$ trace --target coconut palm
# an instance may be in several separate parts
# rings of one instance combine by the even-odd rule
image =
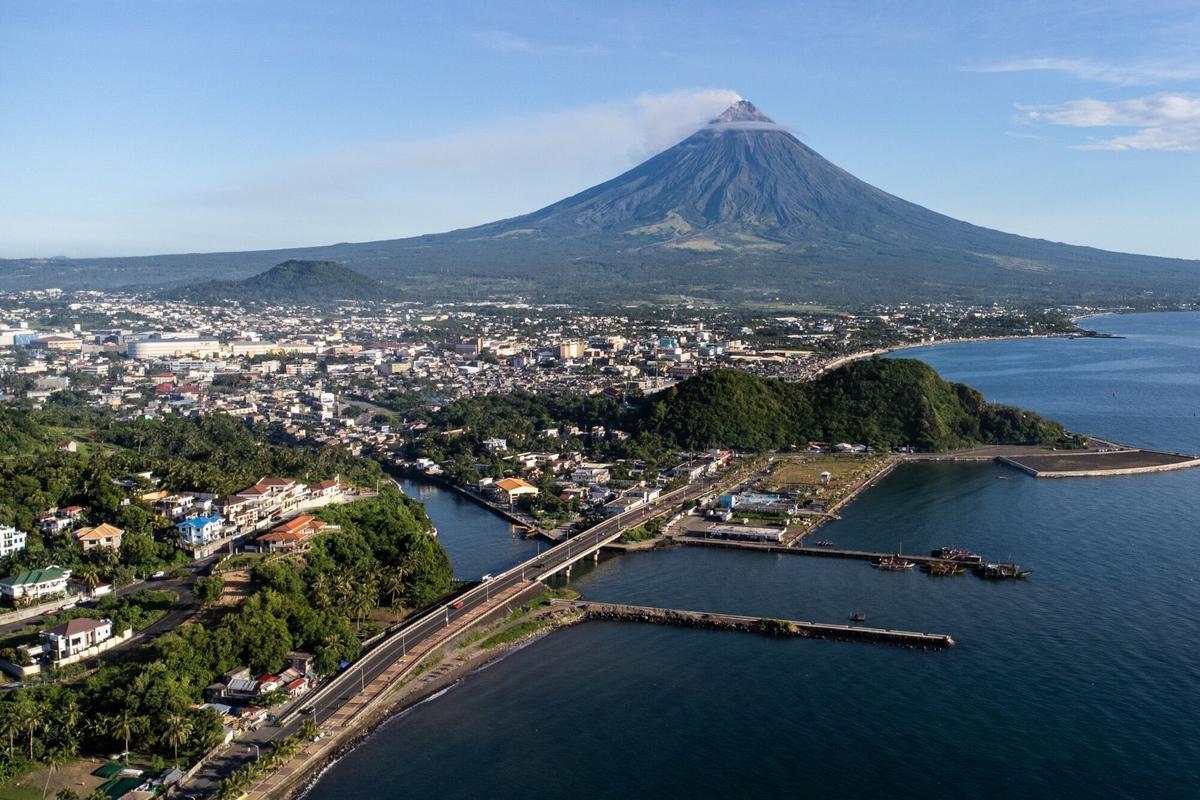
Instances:
[[[183,712],[176,711],[167,715],[164,720],[165,726],[165,741],[173,747],[175,765],[178,766],[178,747],[188,741],[192,733],[193,727],[193,721],[190,716]]]
[[[109,718],[108,733],[114,738],[122,740],[124,744],[123,752],[125,761],[127,762],[131,738],[142,730],[144,720],[136,715],[132,708],[125,706],[116,714]]]
[[[47,768],[47,775],[42,794],[42,800],[45,800],[48,790],[49,784],[53,775],[57,768],[67,763],[74,757],[74,752],[66,748],[56,748],[51,749],[46,755],[45,760]]]
[[[95,564],[85,563],[75,572],[74,577],[78,579],[87,588],[89,595],[93,594],[96,588],[101,582],[99,571]]]
[[[15,735],[21,730],[17,714],[16,713],[15,703],[5,703],[0,708],[0,735],[7,735],[8,739],[8,757],[11,762],[13,754]]]
[[[317,736],[319,731],[315,721],[311,718],[306,718],[301,724],[298,732],[300,737],[305,740],[311,740]]]
[[[390,607],[394,608],[398,597],[403,594],[405,587],[406,571],[400,567],[389,567],[381,571],[379,583],[381,593],[388,598]]]
[[[31,696],[22,692],[14,702],[13,713],[15,717],[16,729],[28,735],[29,753],[29,758],[33,760],[33,747],[35,734],[42,726],[41,709]]]

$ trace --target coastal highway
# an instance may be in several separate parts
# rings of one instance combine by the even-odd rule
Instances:
[[[414,646],[431,639],[453,622],[469,614],[479,615],[492,610],[493,596],[513,588],[547,578],[590,555],[628,530],[668,511],[671,505],[692,500],[741,477],[745,470],[743,465],[721,476],[695,481],[664,495],[647,505],[603,521],[572,538],[438,605],[386,635],[356,662],[324,686],[298,701],[281,717],[279,726],[265,726],[237,740],[224,751],[211,759],[181,788],[184,795],[201,795],[214,791],[222,778],[253,758],[271,742],[296,733],[304,720],[310,716],[319,724],[344,705]]]

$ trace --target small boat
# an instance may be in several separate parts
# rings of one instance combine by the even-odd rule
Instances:
[[[1021,570],[1019,565],[1010,563],[986,563],[974,568],[974,573],[978,576],[989,579],[1025,579],[1030,574],[1030,570]]]
[[[983,560],[981,556],[965,549],[944,546],[931,551],[931,555],[935,558],[945,560],[959,562],[965,562],[976,565],[981,564]]]
[[[915,566],[915,562],[909,561],[898,555],[882,557],[873,562],[873,566],[884,571],[899,571],[910,570]]]
[[[850,622],[864,622],[866,618],[864,613],[858,612],[850,615]]]
[[[931,575],[938,576],[953,575],[965,573],[966,568],[952,561],[932,561],[921,564],[921,569]]]

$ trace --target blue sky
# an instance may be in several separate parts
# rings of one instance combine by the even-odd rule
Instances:
[[[878,187],[961,219],[1017,233],[1114,249],[1200,259],[1200,5],[1195,2],[701,2],[252,2],[24,2],[0,0],[0,257],[113,255],[276,247],[391,238],[471,225],[526,212],[613,176],[680,138],[738,96],[745,96],[828,158]]]

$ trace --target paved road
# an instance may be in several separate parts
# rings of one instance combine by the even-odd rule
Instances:
[[[334,680],[294,705],[293,710],[281,714],[281,726],[267,726],[239,739],[213,759],[182,788],[183,794],[203,795],[214,791],[222,778],[253,758],[273,741],[296,733],[306,716],[295,709],[312,709],[311,714],[318,724],[329,717],[415,645],[432,637],[459,617],[488,608],[493,596],[520,585],[543,579],[590,555],[602,545],[618,538],[623,532],[667,511],[670,505],[685,502],[707,493],[729,478],[709,478],[685,486],[662,496],[653,503],[609,519],[477,586],[422,614],[382,640]]]

